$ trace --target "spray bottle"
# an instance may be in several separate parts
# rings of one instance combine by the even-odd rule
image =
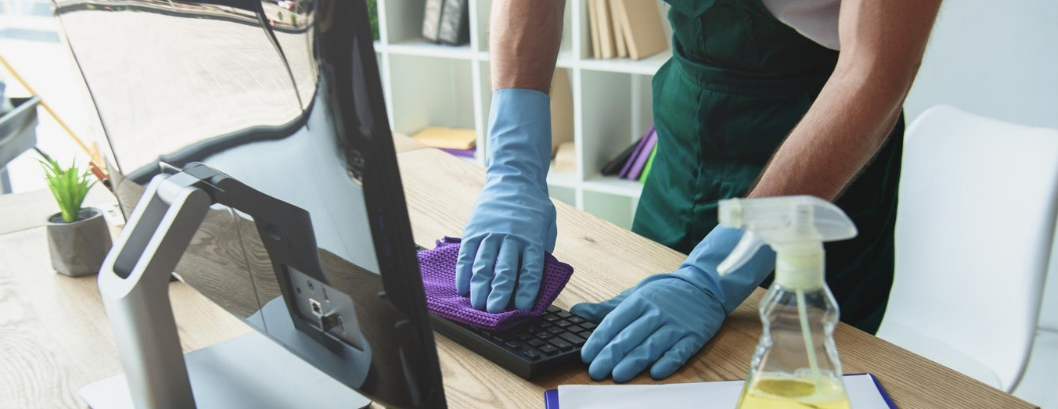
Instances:
[[[743,266],[764,244],[770,246],[776,253],[775,279],[760,304],[763,332],[753,358],[749,374],[737,407],[741,409],[774,408],[779,409],[795,408],[846,409],[850,408],[842,377],[842,372],[833,334],[839,315],[836,303],[824,280],[824,242],[849,239],[857,235],[856,227],[841,209],[829,202],[810,196],[795,196],[755,199],[735,199],[719,201],[719,220],[721,225],[745,230],[743,237],[726,260],[717,267],[722,275]]]

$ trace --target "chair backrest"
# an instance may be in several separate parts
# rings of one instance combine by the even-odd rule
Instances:
[[[1041,304],[1039,322],[1039,329],[1052,332],[1058,332],[1058,257],[1052,257],[1051,265],[1048,269],[1047,277],[1045,280],[1044,290]],[[1052,254],[1058,253],[1058,246],[1052,250]]]
[[[1012,388],[1023,372],[1036,327],[1044,279],[1048,266],[1058,207],[1058,130],[1011,124],[967,113],[947,105],[928,109],[908,128],[904,151],[896,228],[896,267],[894,283],[883,327],[891,320],[937,340],[991,368],[1005,390]]]

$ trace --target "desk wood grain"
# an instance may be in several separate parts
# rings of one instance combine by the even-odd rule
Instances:
[[[95,275],[77,278],[72,278],[56,274],[51,268],[44,227],[38,227],[0,235],[0,408],[85,408],[76,394],[78,390],[88,384],[122,372],[120,361],[100,299]],[[182,346],[185,352],[226,340],[250,331],[249,327],[209,301],[187,285],[176,281],[170,285],[170,294]]]
[[[0,234],[6,234],[45,225],[48,217],[59,212],[58,206],[49,190],[43,189],[20,194],[0,196],[3,201],[3,211],[0,211]],[[116,201],[114,197],[102,184],[96,183],[90,190],[83,203],[82,207],[101,207],[108,206]]]
[[[75,392],[85,385],[121,372],[120,363],[99,297],[94,276],[68,279],[51,271],[43,227],[31,227],[0,235],[0,408],[83,408]],[[577,269],[566,289],[556,302],[565,309],[580,301],[598,301],[612,296],[651,274],[673,270],[683,259],[683,255],[561,203],[557,203],[559,233],[555,255]],[[842,324],[836,336],[846,373],[869,372],[876,374],[901,408],[1032,408],[1029,404],[874,337]],[[411,144],[399,145],[402,152],[398,156],[416,242],[430,248],[434,240],[444,235],[459,236],[484,178],[483,169],[444,153]],[[450,408],[540,408],[543,390],[559,385],[592,383],[583,367],[576,366],[532,382],[522,380],[439,334],[436,339]],[[743,379],[761,328],[755,310],[763,291],[757,291],[743,306],[731,315],[717,336],[682,369],[663,382],[678,382]],[[250,328],[187,286],[178,282],[169,288],[184,351],[193,350],[249,332]],[[20,208],[33,207],[22,195],[0,197],[0,215],[10,214],[14,202]],[[654,382],[647,376],[640,376],[631,383]]]

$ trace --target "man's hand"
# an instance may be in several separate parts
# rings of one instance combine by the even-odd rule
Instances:
[[[574,306],[570,311],[594,322],[601,322],[581,349],[582,361],[590,363],[589,374],[593,379],[600,380],[612,375],[615,382],[624,382],[630,380],[649,366],[651,377],[658,379],[670,376],[714,336],[727,314],[735,309],[773,270],[776,255],[769,249],[763,248],[743,266],[722,278],[715,269],[734,248],[742,235],[742,231],[718,226],[700,243],[676,272],[648,277],[635,287],[622,293],[613,299],[599,303],[585,303]]]
[[[515,309],[531,310],[538,292],[544,268],[544,253],[553,251],[557,234],[555,208],[549,197],[546,180],[550,156],[550,108],[548,95],[536,91],[517,89],[505,89],[494,92],[491,113],[488,145],[490,150],[485,184],[464,230],[456,271],[456,289],[463,296],[469,295],[472,307],[494,313],[505,311],[513,296]]]
[[[699,274],[693,271],[681,270],[671,274],[660,274],[647,278],[626,295],[606,317],[588,339],[581,351],[583,362],[590,363],[589,374],[594,380],[601,380],[611,375],[616,382],[627,382],[650,366],[650,374],[655,380],[669,376],[699,350],[718,330],[725,316],[722,306],[711,294],[684,280],[684,276]],[[598,322],[600,311],[593,311],[592,306],[581,304],[572,312]]]

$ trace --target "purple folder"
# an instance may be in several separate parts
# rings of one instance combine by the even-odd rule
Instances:
[[[462,149],[438,148],[441,150],[452,155],[462,157],[472,158],[475,156],[476,150],[475,148],[467,149],[466,150]]]
[[[657,133],[652,129],[650,133],[647,134],[643,148],[633,160],[630,160],[633,164],[626,178],[632,180],[637,180],[642,172],[657,142]]]
[[[651,126],[646,135],[638,141],[635,150],[628,160],[622,168],[621,172],[619,173],[619,177],[627,179],[633,165],[636,159],[641,153],[645,145],[647,140],[651,134],[655,132],[654,126]]]

